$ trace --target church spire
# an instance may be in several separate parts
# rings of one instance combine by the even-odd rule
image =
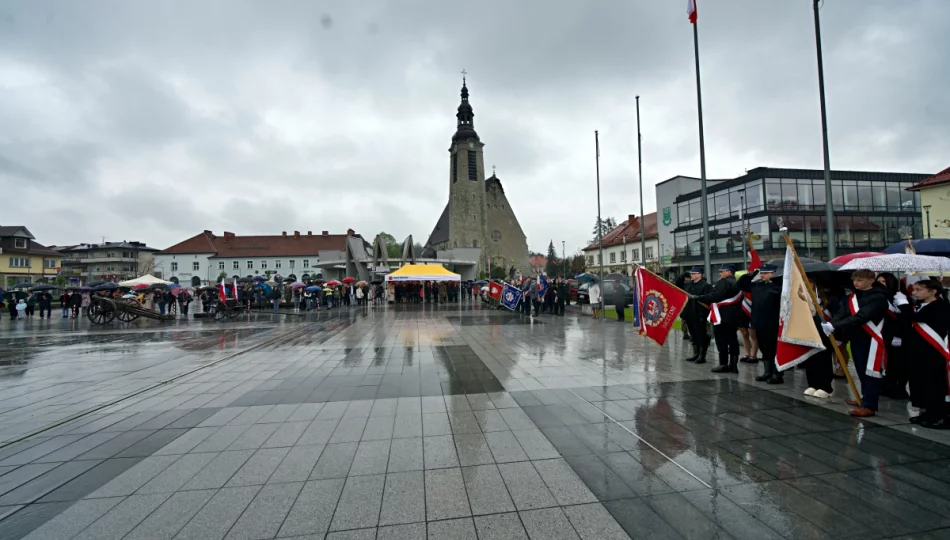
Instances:
[[[461,90],[461,102],[457,111],[457,131],[451,140],[456,141],[471,139],[480,140],[474,129],[473,120],[474,115],[472,107],[469,102],[469,95],[466,83],[466,77],[467,73],[464,69],[462,72],[463,78],[463,84]]]

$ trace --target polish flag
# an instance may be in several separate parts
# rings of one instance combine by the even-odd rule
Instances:
[[[695,25],[697,21],[697,13],[696,0],[687,0],[688,2],[687,10],[690,23]]]
[[[756,250],[750,245],[750,262],[748,268],[749,273],[758,269],[762,266],[762,262]]]
[[[223,277],[222,279],[219,288],[219,298],[221,302],[226,302],[227,298],[226,291],[225,279]]]

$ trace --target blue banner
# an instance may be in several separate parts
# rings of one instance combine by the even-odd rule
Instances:
[[[500,301],[502,305],[510,310],[514,311],[516,308],[523,294],[521,290],[505,282]]]

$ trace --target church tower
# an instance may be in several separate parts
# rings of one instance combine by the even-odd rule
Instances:
[[[454,135],[449,149],[450,157],[449,244],[450,248],[459,247],[480,248],[484,254],[485,244],[486,216],[485,210],[486,196],[483,151],[484,144],[480,140],[474,128],[473,121],[474,114],[464,76],[461,91],[461,102],[457,111],[457,129]],[[484,259],[479,266],[484,269]]]

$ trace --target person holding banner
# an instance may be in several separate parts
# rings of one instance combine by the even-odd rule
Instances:
[[[780,284],[772,280],[777,270],[775,265],[765,264],[758,269],[742,276],[737,283],[738,287],[741,291],[751,293],[752,303],[750,321],[750,326],[756,333],[756,337],[762,356],[764,370],[762,375],[757,376],[754,380],[771,384],[784,384],[783,374],[777,369],[775,362],[778,336],[779,315],[780,311],[782,288]],[[760,280],[752,281],[757,275]]]
[[[918,305],[909,316],[912,328],[907,332],[902,348],[906,348],[910,374],[911,404],[923,410],[920,414],[910,419],[911,422],[932,429],[950,429],[950,381],[950,353],[947,342],[950,331],[950,307],[944,289],[936,279],[931,278],[913,283],[913,295],[918,301]]]
[[[851,276],[854,292],[845,301],[843,312],[848,315],[830,322],[822,322],[822,328],[826,335],[834,334],[849,341],[853,360],[861,382],[861,402],[851,399],[844,401],[849,405],[856,407],[849,414],[858,417],[867,417],[874,416],[878,408],[878,399],[884,387],[883,378],[887,361],[886,346],[883,334],[884,319],[889,305],[886,289],[875,281],[875,273],[869,270],[857,270]]]
[[[709,308],[699,304],[697,298],[712,292],[712,288],[705,279],[703,267],[692,267],[689,272],[677,279],[675,285],[685,291],[689,296],[689,301],[683,311],[682,317],[689,329],[693,353],[686,361],[701,364],[706,363],[706,356],[710,340],[706,327],[706,321],[709,315]]]
[[[738,328],[743,322],[744,316],[741,305],[744,297],[743,293],[739,290],[734,276],[735,270],[734,266],[726,264],[719,269],[720,278],[712,288],[712,292],[696,297],[697,301],[710,304],[710,308],[708,320],[712,323],[718,354],[718,366],[710,370],[715,373],[738,373],[739,348],[738,335]]]

